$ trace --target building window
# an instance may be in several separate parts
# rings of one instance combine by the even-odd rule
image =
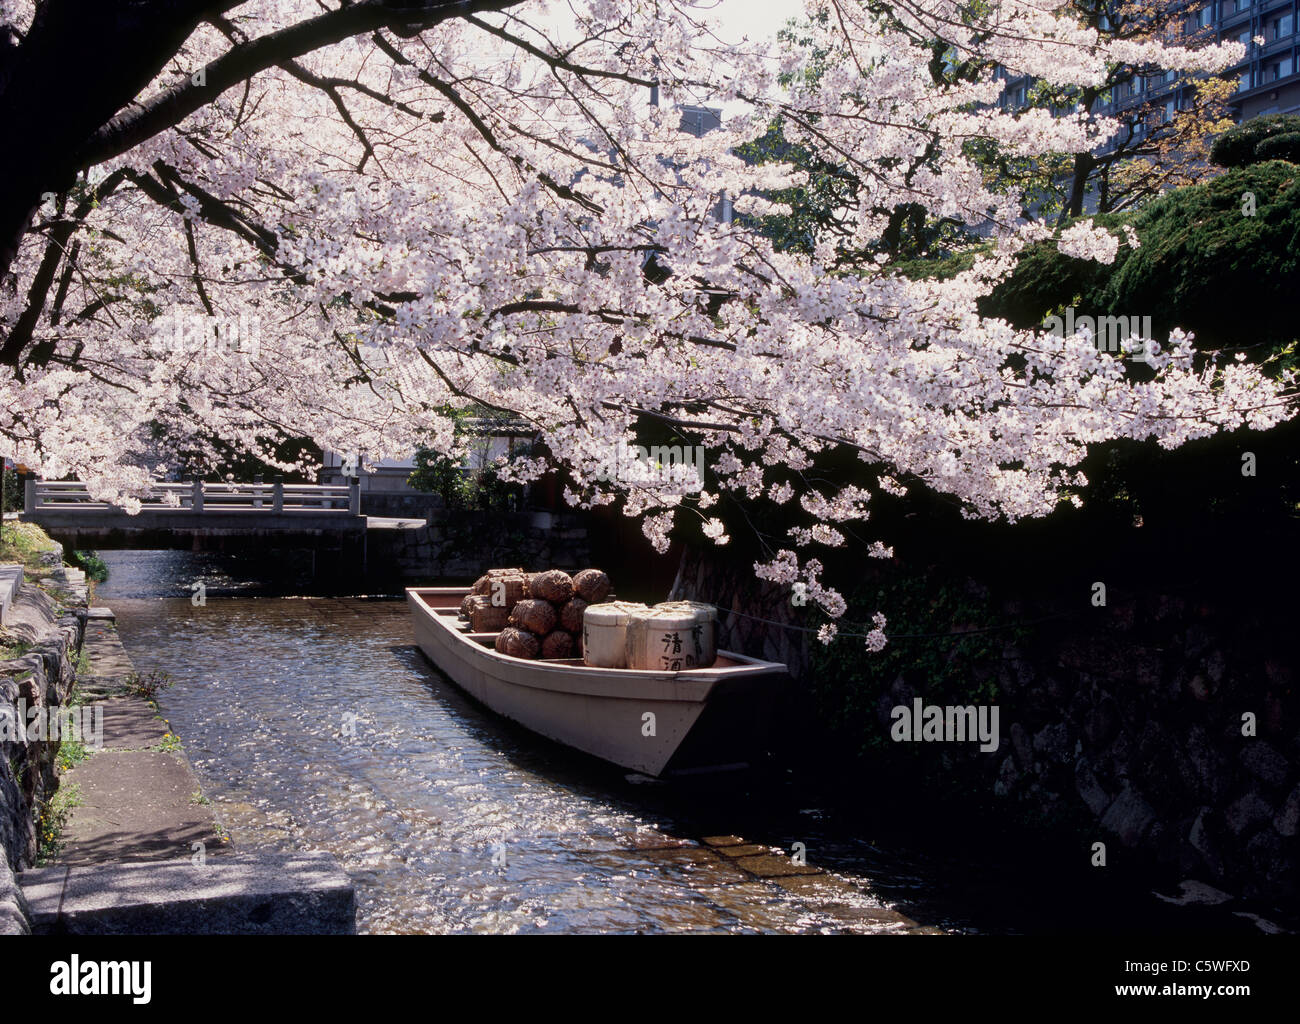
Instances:
[[[1210,26],[1214,21],[1214,5],[1210,4],[1199,11],[1196,16],[1194,25],[1198,28],[1202,28]]]
[[[1172,98],[1166,101],[1164,109],[1164,121],[1168,122],[1172,121],[1177,110],[1177,100]]]
[[[1237,91],[1239,92],[1248,90],[1251,86],[1251,73],[1247,70],[1239,75]]]
[[[1276,81],[1290,75],[1292,71],[1292,60],[1289,56],[1279,60],[1270,62],[1263,66],[1261,84]]]
[[[1271,31],[1269,37],[1270,40],[1274,40],[1292,35],[1294,31],[1294,16],[1291,12],[1271,19],[1270,25]]]

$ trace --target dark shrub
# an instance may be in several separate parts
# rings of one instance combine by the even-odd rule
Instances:
[[[1124,222],[1133,225],[1142,245],[1135,251],[1122,244],[1113,265],[1064,256],[1051,241],[1027,246],[1013,274],[979,304],[982,314],[1004,318],[1021,329],[1041,325],[1046,317],[1072,304],[1080,315],[1151,316],[1153,332],[1162,341],[1173,326],[1194,332],[1198,349],[1226,347],[1262,358],[1291,344],[1299,335],[1292,310],[1300,281],[1300,167],[1280,160],[1230,170],[1207,184],[1173,190],[1132,213],[1094,218],[1096,223],[1114,230]]]
[[[1267,356],[1299,337],[1293,307],[1300,284],[1300,166],[1275,160],[1227,172],[1207,184],[1175,190],[1143,207],[1134,221],[1142,246],[1114,269],[1096,303],[1107,314],[1150,315],[1158,338],[1177,325],[1195,333],[1197,349],[1225,347],[1246,352],[1254,359]],[[1253,196],[1253,215],[1248,199]]]
[[[1210,161],[1218,165],[1229,168],[1244,167],[1264,160],[1276,158],[1263,155],[1258,151],[1261,144],[1272,137],[1300,133],[1300,116],[1279,114],[1257,117],[1229,129],[1214,142],[1210,152]]]
[[[1271,136],[1261,141],[1255,151],[1261,161],[1276,160],[1281,160],[1293,163],[1300,163],[1300,131]]]
[[[1035,243],[1024,250],[1013,273],[978,303],[982,315],[1003,318],[1018,328],[1038,327],[1048,315],[1072,305],[1082,313],[1094,313],[1098,297],[1116,268],[1132,251],[1122,244],[1114,264],[1107,265],[1062,254],[1054,240]],[[1113,231],[1134,222],[1135,213],[1100,215],[1093,218],[1094,223]]]

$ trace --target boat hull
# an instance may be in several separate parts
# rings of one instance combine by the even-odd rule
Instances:
[[[785,666],[721,651],[715,667],[676,672],[600,669],[583,665],[580,660],[534,661],[505,656],[490,646],[493,634],[471,634],[455,615],[466,590],[462,588],[412,588],[407,590],[416,642],[432,663],[468,694],[493,711],[541,735],[617,765],[653,776],[734,765],[749,759],[765,732],[775,691],[787,674]]]

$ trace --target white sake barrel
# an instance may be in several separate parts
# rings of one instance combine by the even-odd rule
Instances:
[[[633,613],[650,610],[646,605],[634,602],[614,601],[588,606],[583,613],[583,660],[587,666],[610,668],[626,668],[626,631]]]
[[[701,646],[696,614],[692,609],[673,609],[654,608],[633,613],[626,629],[627,667],[631,669],[666,671],[680,671],[699,667],[704,653]]]
[[[674,601],[654,605],[655,609],[675,611],[690,611],[694,614],[696,635],[695,644],[700,653],[698,667],[710,667],[717,658],[716,638],[717,634],[717,608],[710,604],[692,601]]]

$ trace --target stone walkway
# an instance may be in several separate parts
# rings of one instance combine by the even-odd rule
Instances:
[[[105,935],[134,934],[355,934],[356,904],[353,883],[328,853],[310,853],[264,856],[235,855],[200,790],[200,784],[156,704],[132,687],[133,666],[118,636],[111,610],[90,608],[82,650],[88,664],[78,680],[83,738],[90,756],[63,774],[62,787],[76,787],[78,800],[63,831],[63,848],[52,865],[23,872],[20,880],[30,912],[32,930],[39,934]]]
[[[81,865],[208,856],[222,851],[225,842],[209,805],[202,801],[199,782],[154,703],[129,692],[127,680],[134,668],[118,637],[111,611],[93,607],[89,612],[83,648],[90,668],[77,684],[84,701],[83,722],[98,723],[102,713],[102,746],[95,750],[88,739],[89,758],[68,770],[62,784],[78,787],[81,804],[71,811],[58,864]]]

